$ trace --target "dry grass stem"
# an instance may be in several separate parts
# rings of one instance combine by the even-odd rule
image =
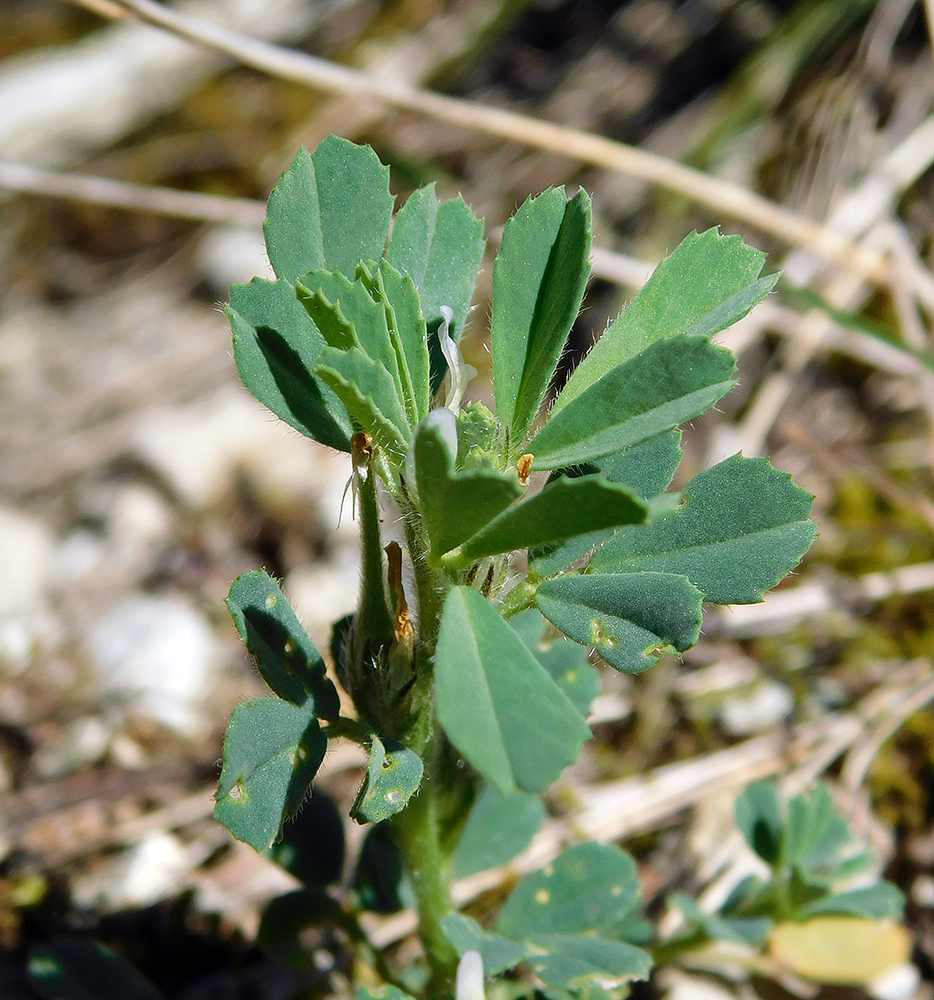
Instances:
[[[18,163],[0,161],[0,188],[19,192],[67,199],[208,222],[260,225],[265,217],[265,206],[263,202],[126,182],[98,176],[53,171]]]
[[[740,220],[789,244],[802,247],[824,259],[857,269],[861,275],[885,282],[887,269],[883,260],[829,228],[782,207],[748,189],[688,167],[670,159],[605,138],[512,112],[448,97],[245,36],[171,10],[151,0],[114,0],[119,6],[145,22],[229,56],[262,72],[331,92],[366,97],[464,128],[480,131],[641,180],[688,197],[721,215]]]

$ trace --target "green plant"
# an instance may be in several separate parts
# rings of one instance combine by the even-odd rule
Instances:
[[[588,648],[618,670],[636,674],[697,642],[703,603],[754,603],[795,566],[814,538],[810,497],[764,459],[734,456],[696,476],[680,493],[667,491],[682,457],[679,426],[711,408],[734,384],[735,358],[710,340],[767,296],[778,276],[760,277],[764,255],[715,230],[688,235],[580,364],[544,414],[544,403],[588,281],[591,234],[589,196],[552,189],[526,202],[507,224],[493,271],[492,372],[496,411],[462,398],[472,373],[458,349],[483,251],[482,225],[460,198],[440,204],[432,186],[415,191],[393,221],[388,172],[371,150],[331,136],[312,154],[302,150],[270,197],[264,235],[276,278],[233,287],[229,307],[237,368],[252,394],[300,433],[351,455],[353,492],[362,545],[362,583],[357,611],[334,625],[333,668],[354,708],[348,717],[320,656],[274,580],[261,570],[237,579],[227,600],[237,628],[274,694],[237,707],[227,732],[215,815],[239,838],[290,868],[306,885],[267,909],[260,938],[286,962],[303,960],[294,936],[303,925],[324,919],[340,922],[391,990],[362,996],[450,996],[460,955],[479,951],[488,974],[530,964],[547,998],[604,996],[647,972],[651,964],[633,860],[616,847],[579,844],[518,885],[490,932],[453,908],[451,878],[510,859],[528,843],[544,816],[540,798],[591,736],[585,718],[597,686]],[[371,825],[353,877],[354,905],[339,905],[328,889],[344,863],[340,823],[316,792],[320,830],[300,808],[332,738],[349,738],[369,749],[369,764],[351,816]],[[392,910],[410,902],[417,908],[427,967],[396,974],[368,944],[355,918],[357,909]],[[542,647],[543,617],[567,637]],[[525,551],[527,571],[513,557]]]
[[[660,949],[656,956],[698,948],[710,941],[721,940],[754,947],[761,945],[776,925],[788,922],[803,922],[831,914],[873,919],[900,916],[904,905],[903,895],[894,885],[866,876],[873,867],[873,858],[854,837],[845,819],[837,812],[827,787],[817,786],[810,794],[794,796],[783,811],[774,783],[761,782],[748,787],[736,800],[736,819],[748,846],[767,865],[767,877],[751,875],[741,881],[713,914],[703,911],[690,896],[675,893],[669,901],[685,916],[685,928]],[[862,882],[858,887],[850,887],[855,878]]]

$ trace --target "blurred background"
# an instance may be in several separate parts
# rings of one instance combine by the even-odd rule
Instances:
[[[934,996],[934,425],[934,191],[934,65],[924,5],[910,0],[191,0],[164,7],[134,0],[4,0],[0,8],[0,997],[36,997],[22,970],[30,948],[61,932],[92,935],[121,951],[171,998],[349,997],[350,963],[341,937],[325,930],[308,940],[306,969],[284,969],[253,943],[262,905],[293,885],[287,874],[232,840],[210,817],[224,727],[234,704],[262,692],[222,604],[234,576],[261,565],[279,577],[315,641],[326,649],[330,622],[353,608],[358,584],[354,524],[342,499],[350,464],[279,423],[239,386],[222,307],[230,284],[268,273],[261,235],[264,199],[301,144],[312,148],[331,131],[372,146],[390,167],[397,201],[430,180],[446,198],[461,193],[486,224],[489,248],[464,346],[483,396],[491,265],[503,223],[527,196],[554,184],[585,187],[594,197],[594,275],[567,359],[579,358],[662,258],[690,231],[718,225],[768,252],[767,271],[784,270],[778,292],[720,340],[739,354],[740,387],[688,431],[682,479],[734,452],[768,455],[813,494],[821,536],[797,574],[760,605],[708,616],[700,646],[636,679],[605,674],[593,721],[597,737],[548,802],[569,836],[621,841],[638,856],[651,910],[670,890],[703,891],[733,863],[732,799],[749,780],[774,774],[793,793],[825,776],[844,811],[909,898],[905,936],[880,927],[878,972],[898,964],[898,976],[845,989],[804,982],[780,969],[736,982],[671,968],[640,989],[642,997],[875,996],[890,1000]],[[275,61],[276,49],[250,50],[249,38],[358,69],[361,92],[321,78],[321,64]],[[360,777],[352,750],[329,755],[322,783],[346,806]],[[136,17],[169,9],[189,39]],[[405,946],[405,919],[377,927],[377,939]],[[224,53],[210,46],[212,25],[226,30]],[[434,111],[425,90],[458,99]],[[658,158],[632,159],[623,142]]]

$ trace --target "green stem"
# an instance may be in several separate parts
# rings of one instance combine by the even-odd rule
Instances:
[[[370,468],[365,479],[361,477],[359,484],[359,519],[361,535],[361,591],[355,627],[369,638],[388,644],[393,634],[393,620],[390,613],[386,590],[386,576],[384,563],[377,490],[377,477],[374,469]]]
[[[358,608],[353,620],[349,644],[347,670],[350,693],[359,714],[368,724],[378,727],[382,723],[377,672],[383,651],[389,649],[393,639],[393,620],[388,603],[377,490],[377,477],[372,466],[366,476],[358,479],[359,521],[361,537],[361,588]]]
[[[405,742],[423,758],[425,770],[419,791],[393,820],[397,838],[416,897],[419,923],[418,932],[423,944],[431,973],[424,995],[431,998],[452,994],[457,965],[457,956],[441,926],[442,919],[454,910],[450,892],[449,858],[442,843],[440,826],[441,796],[450,791],[441,772],[441,734],[435,724],[432,691],[433,664],[447,582],[444,574],[427,563],[428,547],[418,520],[411,515],[411,505],[406,496],[404,519],[407,545],[413,568],[418,610],[416,653],[417,672],[414,698],[418,719]]]
[[[418,639],[420,670],[429,669],[433,658],[447,586],[444,574],[428,564],[428,548],[418,521],[418,515],[405,512],[403,518],[407,545],[414,573],[418,611]],[[407,501],[408,511],[411,512],[411,504]]]
[[[451,994],[457,966],[457,955],[442,929],[441,920],[454,910],[451,894],[447,857],[441,845],[438,817],[438,791],[437,742],[433,737],[426,748],[425,775],[418,793],[394,819],[397,838],[417,900],[418,932],[425,950],[431,973],[424,995],[431,998]]]

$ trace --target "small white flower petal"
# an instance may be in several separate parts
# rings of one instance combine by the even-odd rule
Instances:
[[[458,968],[456,979],[456,1000],[485,1000],[484,989],[484,971],[482,957],[478,951],[472,950],[466,952],[461,958]]]

